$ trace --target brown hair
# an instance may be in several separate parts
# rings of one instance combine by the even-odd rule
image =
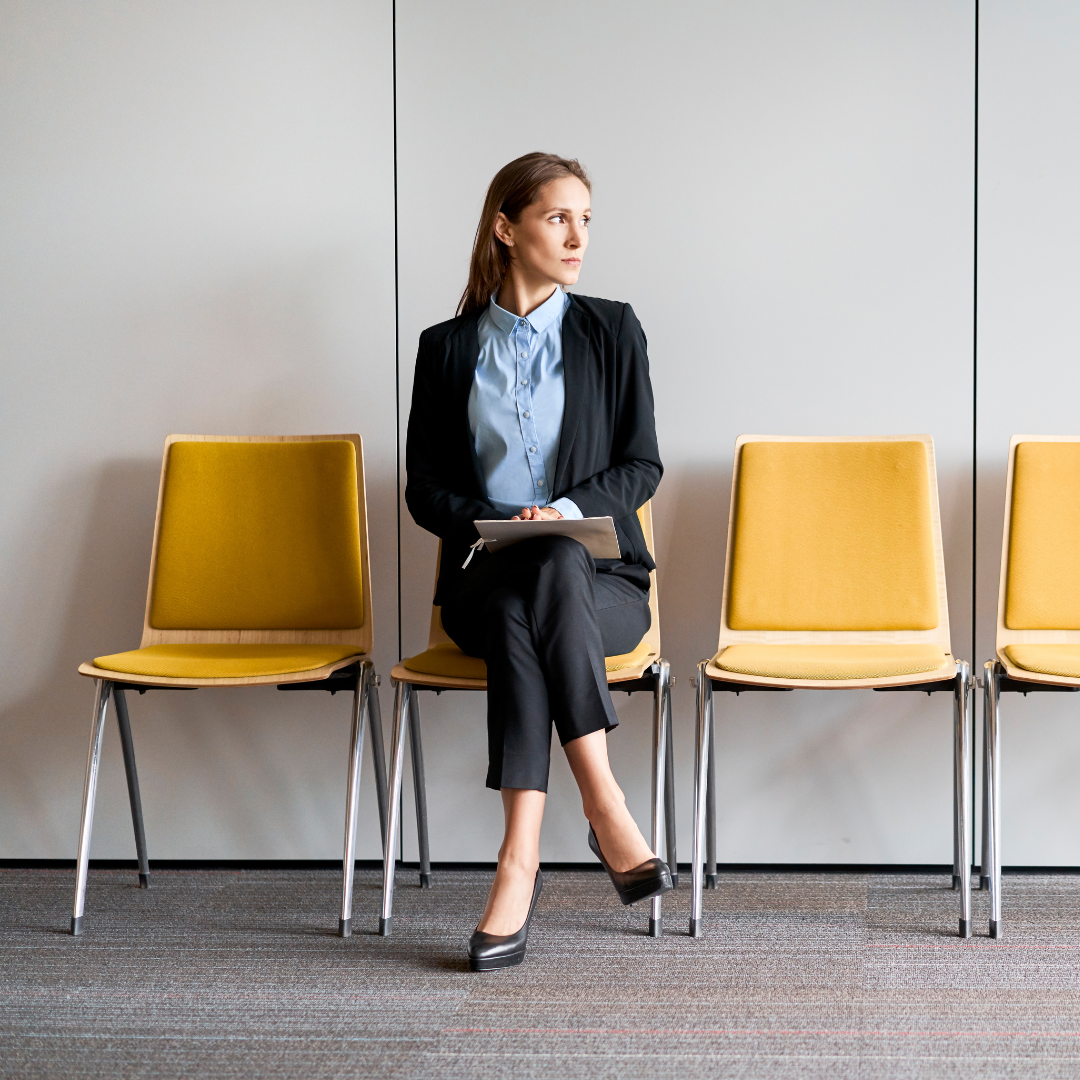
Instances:
[[[509,249],[496,236],[494,230],[497,215],[501,212],[512,222],[517,222],[525,208],[537,200],[542,188],[551,181],[574,175],[591,191],[591,183],[584,168],[577,159],[565,159],[554,154],[535,152],[518,158],[503,167],[494,177],[489,186],[475,237],[470,263],[468,282],[459,302],[456,314],[471,314],[486,307],[491,297],[501,287],[510,265]]]

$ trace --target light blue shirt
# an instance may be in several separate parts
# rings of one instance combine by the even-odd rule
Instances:
[[[582,513],[573,501],[564,497],[549,503],[559,449],[565,399],[561,330],[564,312],[571,301],[558,287],[550,298],[528,315],[520,318],[498,306],[493,297],[478,323],[479,355],[468,404],[468,419],[489,503],[505,513],[519,513],[523,507],[550,505],[566,518],[581,519]]]

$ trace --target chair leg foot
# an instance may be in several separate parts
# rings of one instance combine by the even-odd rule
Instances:
[[[83,916],[78,917],[72,917],[71,922],[70,931],[72,936],[77,936],[82,933]]]
[[[996,920],[990,920],[989,927],[989,936],[993,939],[999,939],[1001,936],[1000,926]]]
[[[690,918],[689,936],[693,938],[701,938],[702,936],[701,919]]]
[[[959,930],[958,934],[961,939],[966,939],[971,937],[971,931],[970,920],[960,919],[959,922]]]
[[[150,885],[150,881],[149,874],[139,873],[139,885],[140,889],[149,889]]]
[[[344,938],[351,937],[351,918],[348,919],[339,919],[339,935]]]
[[[716,889],[717,887],[718,875],[714,873],[707,873],[705,876],[705,889]]]
[[[428,889],[432,887],[432,876],[431,872],[427,872],[421,871],[419,876],[420,878],[420,889]]]
[[[677,871],[673,870],[671,872],[672,889],[677,889],[678,887],[679,876]]]
[[[392,930],[392,916],[387,918],[380,917],[379,922],[379,935],[385,937],[391,936]]]
[[[990,881],[989,876],[980,876],[979,881],[979,891],[989,891],[990,887]]]
[[[649,924],[649,936],[655,938],[663,937],[663,922],[662,918],[654,918],[650,917]]]
[[[953,891],[960,891],[961,885],[961,879],[960,875],[954,874],[952,877],[952,887],[951,885]]]

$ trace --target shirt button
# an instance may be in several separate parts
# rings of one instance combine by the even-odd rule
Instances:
[[[530,446],[529,448],[529,452],[534,453],[538,450],[536,446]]]
[[[527,358],[527,352],[523,352],[519,354],[522,359]]]
[[[522,319],[519,322],[519,326],[523,327],[526,326],[526,320]]]
[[[528,384],[528,380],[524,379],[521,380],[521,385],[523,386],[527,386]]]
[[[527,419],[528,418],[530,417],[530,412],[528,411],[524,411],[523,413],[523,417]]]
[[[540,478],[537,482],[537,487],[543,487],[544,485],[544,480]]]

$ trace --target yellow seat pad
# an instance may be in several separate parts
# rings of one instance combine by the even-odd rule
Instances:
[[[728,624],[733,630],[811,630],[815,631],[926,630],[937,627],[939,619],[933,513],[927,448],[922,441],[809,442],[783,441],[748,441],[740,450],[727,614]]]
[[[612,673],[634,667],[645,661],[650,654],[649,645],[643,640],[632,652],[606,657],[605,663],[606,671]]]
[[[454,644],[441,644],[403,661],[403,666],[410,671],[437,676],[478,680],[487,680],[487,665],[483,659],[467,655]],[[642,662],[649,656],[649,645],[643,641],[632,652],[606,657],[605,666],[608,673],[624,670]]]
[[[1007,628],[1049,630],[1080,628],[1080,498],[1080,443],[1031,441],[1018,443],[1015,453],[1004,623]],[[1021,648],[1045,648],[1025,645]]]
[[[893,677],[938,670],[946,663],[947,656],[938,646],[929,644],[875,644],[775,645],[742,644],[729,646],[717,654],[712,663],[723,670],[765,678],[831,681]]]
[[[443,677],[487,680],[487,670],[485,661],[481,658],[469,656],[454,644],[439,644],[402,662],[406,669],[419,673]]]
[[[1003,649],[1005,655],[1012,664],[1019,668],[1038,673],[1068,678],[1080,678],[1080,645],[1060,644],[1012,644]]]
[[[253,644],[163,644],[95,658],[94,666],[103,670],[133,675],[167,678],[189,679],[254,678],[314,670],[359,654],[355,646],[339,645]]]
[[[170,444],[164,475],[148,624],[156,629],[193,630],[354,629],[363,625],[363,605],[357,457],[352,441],[333,440],[251,443],[180,441]]]

